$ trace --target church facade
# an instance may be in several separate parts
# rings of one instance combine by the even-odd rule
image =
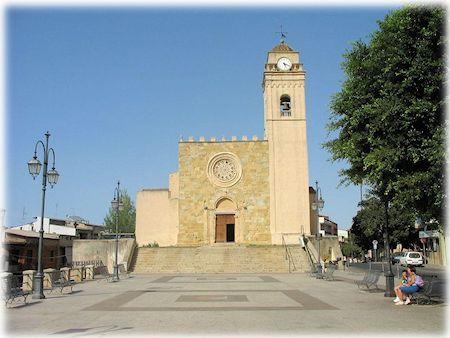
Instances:
[[[144,189],[138,192],[136,200],[136,241],[140,246],[157,242],[159,246],[204,246],[218,243],[268,245],[287,243],[298,243],[298,235],[316,233],[316,216],[311,208],[314,191],[309,187],[305,95],[305,72],[298,53],[283,41],[268,52],[263,78],[264,118],[264,139],[242,137],[241,139],[195,139],[180,140],[178,146],[178,171],[169,175],[169,189]]]

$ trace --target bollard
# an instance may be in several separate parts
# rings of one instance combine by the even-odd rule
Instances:
[[[399,264],[396,265],[397,273],[397,278],[400,279]]]
[[[9,272],[3,272],[0,274],[1,282],[1,286],[3,290],[7,290],[8,293],[10,289],[11,291],[13,274]]]
[[[71,269],[70,276],[70,278],[74,280],[76,283],[80,283],[82,280],[82,268],[80,267],[75,268]]]
[[[88,265],[85,267],[86,279],[87,280],[93,280],[94,278],[94,265]]]
[[[22,290],[25,291],[33,291],[34,285],[34,279],[36,272],[36,270],[25,270],[27,271],[23,271],[23,279]]]
[[[56,269],[50,268],[48,268],[43,270],[44,274],[44,278],[43,282],[44,286],[44,289],[52,289],[53,287],[53,278],[55,270]]]
[[[64,267],[60,269],[61,275],[61,281],[64,282],[69,282],[70,280],[70,271],[71,269],[67,267]]]

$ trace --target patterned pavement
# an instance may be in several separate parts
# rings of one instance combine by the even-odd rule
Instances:
[[[109,283],[103,280],[84,282],[76,285],[72,294],[50,293],[45,300],[30,300],[30,304],[24,305],[18,303],[4,312],[6,334],[53,334],[67,336],[141,334],[145,333],[160,334],[298,334],[327,334],[363,332],[374,334],[399,333],[407,332],[443,334],[445,329],[446,304],[427,306],[395,306],[390,299],[383,297],[383,292],[360,292],[354,284],[343,278],[332,281],[317,280],[305,274],[150,274],[132,276],[117,283]]]

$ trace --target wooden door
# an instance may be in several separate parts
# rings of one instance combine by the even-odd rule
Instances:
[[[234,216],[233,214],[229,215],[225,214],[227,215],[216,215],[216,232],[215,241],[218,242],[226,242],[227,224],[234,224]]]
[[[226,242],[235,242],[235,237],[234,230],[235,224],[229,224],[229,222],[226,226]]]

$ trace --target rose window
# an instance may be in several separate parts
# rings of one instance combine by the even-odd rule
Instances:
[[[213,174],[220,180],[224,182],[226,182],[230,181],[234,178],[235,178],[237,174],[236,169],[232,161],[231,161],[227,159],[224,159],[219,161],[214,165],[213,170]]]
[[[229,187],[233,185],[239,181],[242,174],[242,170],[240,162],[236,155],[229,153],[218,153],[211,158],[208,162],[207,169],[207,174],[210,181],[215,185],[221,187]]]

